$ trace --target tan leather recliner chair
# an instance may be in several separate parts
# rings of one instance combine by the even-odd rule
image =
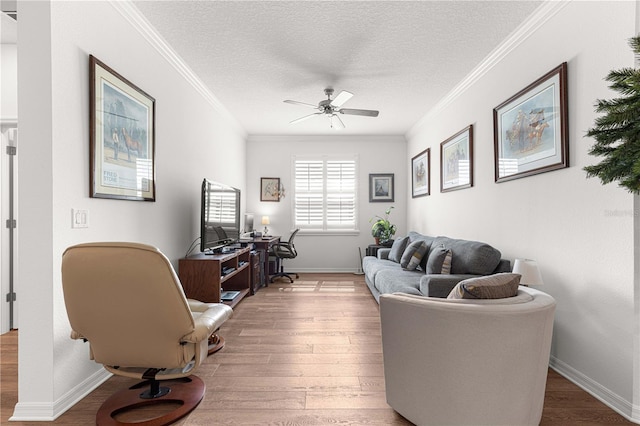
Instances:
[[[145,392],[137,386],[118,392],[105,401],[97,413],[97,424],[125,424],[114,420],[116,414],[131,408],[157,403],[180,402],[175,410],[147,422],[155,425],[169,424],[186,415],[196,407],[204,396],[205,386],[202,380],[192,374],[208,354],[210,336],[232,315],[232,309],[225,304],[208,304],[187,300],[175,271],[167,258],[156,248],[144,244],[115,242],[76,244],[65,251],[62,258],[62,280],[65,304],[72,329],[71,338],[87,340],[90,345],[90,357],[114,374],[148,381],[149,389]],[[160,386],[160,381],[170,381],[171,387]],[[138,425],[147,423],[134,422]]]
[[[509,425],[539,425],[542,415],[556,302],[551,296],[537,290],[520,286],[517,296],[503,299],[455,300],[408,295],[399,293],[381,295],[380,300],[384,369],[387,402],[397,412],[417,425]]]

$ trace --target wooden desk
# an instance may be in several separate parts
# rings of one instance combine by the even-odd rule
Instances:
[[[243,244],[245,242],[253,243],[255,250],[262,252],[262,258],[263,262],[262,266],[261,285],[268,286],[269,280],[269,251],[272,246],[280,242],[280,236],[271,236],[267,238],[259,237],[247,240],[242,240]]]

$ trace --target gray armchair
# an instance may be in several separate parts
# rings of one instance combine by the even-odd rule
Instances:
[[[520,286],[516,297],[502,299],[456,300],[399,294],[382,294],[380,300],[384,369],[387,403],[400,414],[417,425],[539,425],[542,415],[556,301],[550,296],[534,289]]]
[[[170,262],[158,249],[143,244],[110,242],[81,244],[66,249],[62,258],[62,279],[64,298],[73,338],[89,342],[89,357],[113,374],[145,380],[140,384],[116,393],[106,400],[97,412],[96,418],[97,424],[129,424],[115,420],[115,416],[128,410],[158,403],[177,403],[176,409],[157,418],[131,424],[142,425],[148,424],[159,425],[170,424],[193,410],[203,398],[205,387],[203,381],[192,374],[209,354],[209,338],[232,314],[231,308],[223,304],[206,304],[196,301],[188,301]],[[143,393],[140,388],[149,387]]]

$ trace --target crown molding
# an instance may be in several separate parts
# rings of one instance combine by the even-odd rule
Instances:
[[[538,7],[530,17],[518,28],[514,31],[499,45],[444,97],[415,124],[406,134],[407,141],[412,138],[426,122],[430,117],[438,113],[444,109],[463,94],[466,90],[472,86],[505,58],[506,56],[517,48],[534,33],[568,4],[573,0],[548,0]]]
[[[140,12],[131,0],[109,0],[110,4],[146,39],[149,43],[218,113],[229,122],[236,131],[245,138],[248,136],[245,130],[235,118],[175,51]]]

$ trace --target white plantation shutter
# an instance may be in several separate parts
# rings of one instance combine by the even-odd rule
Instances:
[[[357,230],[356,217],[356,196],[357,192],[356,177],[356,158],[346,159],[336,159],[324,157],[311,159],[294,158],[294,219],[296,228],[312,230]]]
[[[295,160],[295,196],[294,200],[295,218],[295,227],[305,228],[322,229],[324,204],[323,199],[324,163],[320,160]]]

